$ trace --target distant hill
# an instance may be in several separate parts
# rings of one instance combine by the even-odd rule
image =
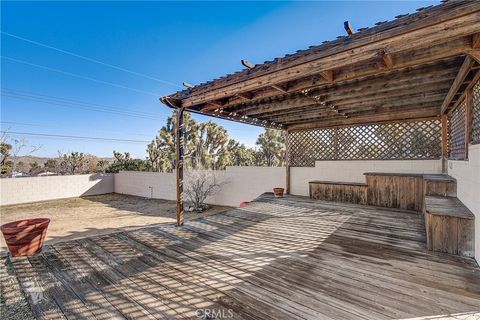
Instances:
[[[17,163],[22,162],[26,165],[30,165],[28,164],[36,162],[40,165],[43,165],[47,160],[52,159],[57,159],[57,157],[45,157],[27,156],[21,156],[17,157]],[[111,157],[99,157],[99,159],[108,161],[109,162],[113,162],[115,158]],[[13,157],[9,157],[8,160],[12,160],[15,158]]]

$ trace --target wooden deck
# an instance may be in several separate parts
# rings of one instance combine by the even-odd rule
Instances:
[[[274,198],[270,195],[264,195],[246,207],[188,222],[181,228],[168,225],[55,244],[40,256],[11,260],[34,313],[40,319],[112,319],[232,318],[239,319],[399,319],[480,311],[480,269],[470,260],[426,251],[423,219],[417,214],[353,205],[314,201],[301,197]]]

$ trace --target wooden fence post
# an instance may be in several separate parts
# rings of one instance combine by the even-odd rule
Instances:
[[[448,126],[447,119],[447,114],[445,113],[441,115],[441,119],[442,133],[441,135],[442,139],[442,173],[446,174],[447,173],[448,153],[448,129],[447,124]]]
[[[183,157],[184,135],[184,108],[177,108],[176,111],[175,141],[176,147],[176,187],[177,193],[176,208],[176,212],[177,226],[182,226],[184,222],[184,215],[183,192],[184,161]]]
[[[471,136],[472,118],[473,95],[473,87],[467,89],[465,97],[466,101],[465,124],[465,160],[468,160],[469,150],[469,145]]]
[[[289,138],[289,134],[288,130],[285,130],[285,157],[286,177],[286,185],[285,192],[286,194],[290,194],[290,151]]]

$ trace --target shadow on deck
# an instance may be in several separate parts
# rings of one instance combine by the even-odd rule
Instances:
[[[112,318],[159,319],[170,318],[303,319],[370,319],[405,318],[480,312],[480,270],[472,260],[426,251],[423,218],[419,215],[400,211],[311,200],[293,196],[277,199],[266,193],[248,206],[187,222],[181,229],[170,224],[55,244],[47,251],[35,257],[12,259],[12,263],[35,316],[40,319],[55,318]]]

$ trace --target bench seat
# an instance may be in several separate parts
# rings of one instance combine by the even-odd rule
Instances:
[[[367,184],[363,183],[346,182],[324,181],[310,181],[309,184],[309,193],[311,199],[331,201],[354,203],[355,204],[367,204]]]
[[[458,198],[454,197],[432,196],[425,196],[424,210],[426,231],[427,235],[427,247],[430,250],[470,257],[474,257],[474,215]]]

